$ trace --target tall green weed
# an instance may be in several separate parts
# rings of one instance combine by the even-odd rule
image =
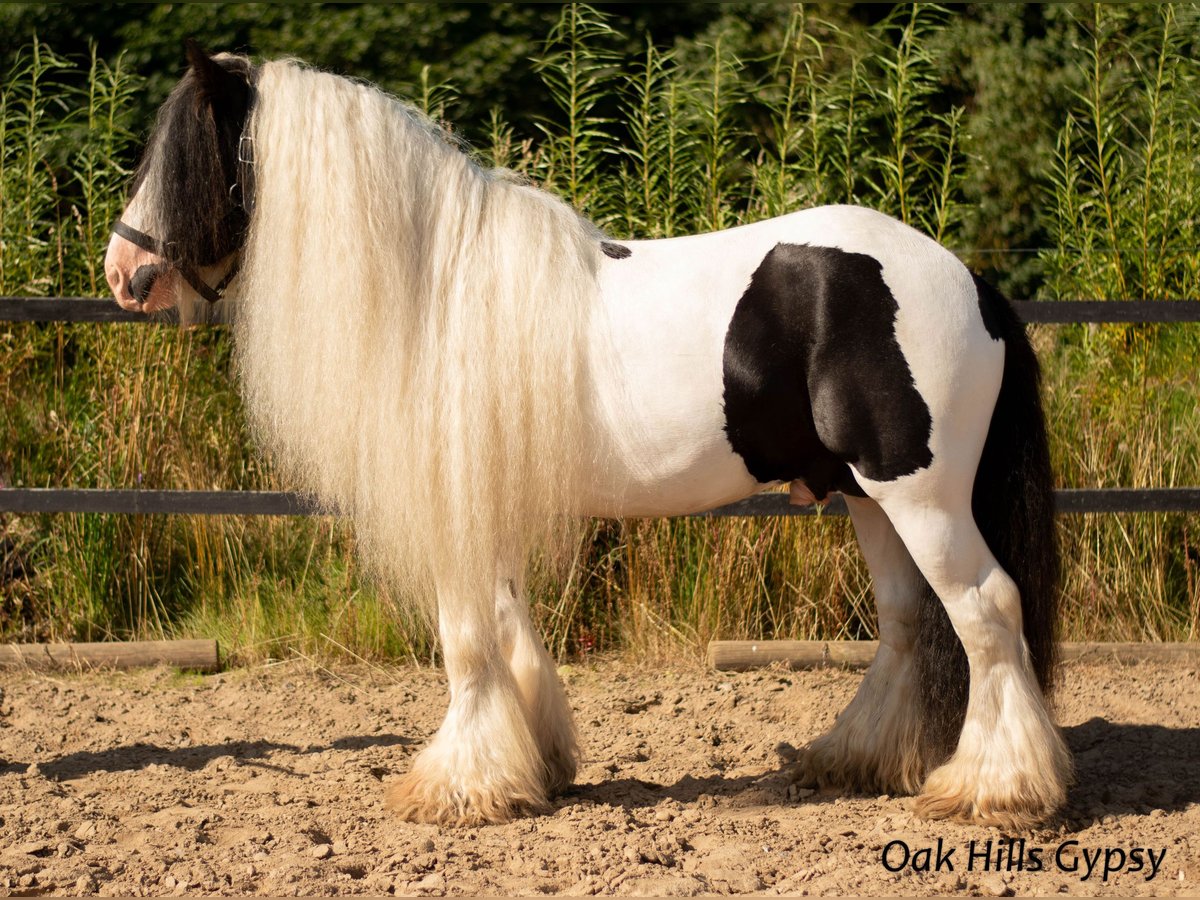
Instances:
[[[556,110],[534,135],[520,135],[497,110],[475,142],[484,161],[515,168],[565,197],[619,238],[658,238],[732,226],[823,203],[860,203],[894,214],[975,259],[970,243],[967,171],[987,160],[987,126],[945,89],[942,48],[951,13],[933,6],[904,7],[873,28],[852,32],[836,27],[811,6],[775,7],[776,43],[759,57],[727,21],[692,48],[646,42],[628,57],[611,18],[597,9],[569,4],[533,63]],[[61,516],[9,518],[2,528],[31,575],[1,583],[0,625],[7,634],[56,637],[192,633],[217,634],[247,659],[294,652],[427,656],[428,636],[357,572],[351,537],[330,520]],[[1196,7],[1171,5],[1156,10],[1076,7],[1078,93],[1040,192],[1054,246],[1037,257],[1046,298],[1195,296],[1197,185]],[[272,486],[271,476],[247,444],[223,332],[130,326],[0,325],[0,477],[12,484],[236,489]],[[639,520],[592,523],[567,580],[539,579],[534,611],[558,656],[616,647],[664,653],[695,650],[714,637],[866,637],[875,634],[870,587],[848,520],[825,518],[769,520]],[[105,294],[100,264],[108,227],[122,204],[135,128],[126,113],[140,80],[119,63],[64,61],[36,44],[6,79],[0,101],[0,293]],[[1195,326],[1160,327],[1042,327],[1035,335],[1044,363],[1055,457],[1063,486],[1199,484]],[[1068,635],[1083,638],[1194,638],[1199,613],[1193,516],[1066,517]],[[441,116],[454,87],[430,82],[427,71],[415,102]]]
[[[1151,9],[1096,5],[1078,12],[1081,37],[1077,101],[1059,130],[1049,189],[1056,246],[1042,254],[1046,278],[1044,293],[1051,298],[1195,299],[1199,297],[1200,156],[1196,152],[1200,106],[1200,66],[1197,61],[1200,12],[1194,4],[1164,4]],[[1200,356],[1200,338],[1195,325],[1070,326],[1043,338],[1056,466],[1065,484],[1084,486],[1174,486],[1200,483],[1200,380],[1195,363]],[[1200,628],[1195,515],[1091,516],[1063,523],[1068,547],[1067,590],[1073,629],[1103,636],[1195,639]]]

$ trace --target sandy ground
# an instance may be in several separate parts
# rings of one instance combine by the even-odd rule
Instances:
[[[1060,820],[1025,836],[1024,871],[1008,870],[1002,835],[993,830],[917,821],[898,797],[842,797],[789,789],[783,766],[796,747],[823,731],[852,694],[862,674],[845,671],[719,673],[699,668],[643,670],[611,661],[564,670],[587,754],[576,786],[550,814],[501,826],[444,829],[400,823],[382,808],[383,784],[406,770],[411,757],[438,725],[446,691],[440,674],[432,670],[356,668],[325,671],[300,662],[204,677],[176,675],[164,670],[123,675],[0,674],[0,893],[22,896],[45,894],[620,894],[643,895],[844,893],[849,894],[1167,894],[1200,892],[1200,686],[1195,669],[1183,665],[1067,666],[1058,711],[1077,761],[1078,783]],[[1139,871],[1130,872],[1135,847],[1156,854],[1156,874],[1143,851]]]

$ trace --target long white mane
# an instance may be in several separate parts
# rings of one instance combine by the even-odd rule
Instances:
[[[235,316],[238,367],[251,424],[288,479],[330,508],[353,517],[364,554],[378,572],[410,596],[433,599],[433,590],[458,593],[455,603],[493,602],[497,579],[520,574],[532,550],[563,534],[564,520],[576,512],[581,460],[586,452],[584,326],[597,292],[598,236],[571,208],[550,195],[475,164],[420,112],[374,88],[283,61],[262,66],[252,127],[257,169],[257,208],[245,251]]]

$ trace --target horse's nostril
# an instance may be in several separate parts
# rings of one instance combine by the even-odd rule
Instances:
[[[120,289],[124,281],[123,275],[117,267],[109,265],[105,267],[105,274],[106,280],[114,295],[117,296],[120,294]]]
[[[145,302],[151,291],[156,281],[169,268],[164,264],[141,265],[135,272],[130,282],[130,292],[133,297],[140,302]]]

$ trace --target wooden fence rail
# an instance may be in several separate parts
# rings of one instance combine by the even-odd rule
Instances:
[[[268,491],[210,491],[119,489],[0,488],[0,513],[43,514],[69,513],[305,516],[331,513],[299,494]],[[1177,512],[1200,512],[1200,487],[1136,489],[1126,488],[1068,489],[1056,491],[1056,505],[1058,514]],[[838,494],[822,507],[789,505],[787,493],[769,492],[686,517],[729,517],[847,515],[846,505]]]
[[[1012,303],[1022,320],[1028,323],[1060,324],[1097,323],[1177,323],[1200,322],[1200,300],[1091,300],[1037,301],[1019,300]],[[149,323],[168,324],[175,321],[173,315],[136,313],[123,310],[113,300],[77,297],[28,297],[0,296],[0,321],[35,322],[126,323]]]
[[[0,488],[0,512],[31,513],[178,514],[209,515],[312,515],[327,512],[300,495],[284,492],[252,491],[108,490],[61,488]],[[1200,300],[1128,300],[1118,301],[1072,300],[1068,301],[1014,301],[1014,306],[1024,322],[1048,324],[1109,323],[1200,323]],[[1057,490],[1056,509],[1061,514],[1166,512],[1200,512],[1200,487],[1174,487],[1166,488],[1105,488]],[[126,312],[106,298],[0,297],[0,321],[47,323],[171,323],[174,317]],[[694,514],[703,517],[821,515],[846,515],[846,506],[838,495],[822,508],[790,505],[783,493],[764,493],[716,509]]]

